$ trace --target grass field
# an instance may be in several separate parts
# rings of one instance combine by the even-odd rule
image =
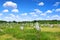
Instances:
[[[32,25],[31,28],[29,24],[25,25],[24,24],[24,29],[22,31],[20,28],[21,24],[12,23],[8,24],[7,23],[5,24],[0,24],[0,40],[60,40],[60,28],[58,27],[52,27],[54,28],[46,27],[41,27],[41,31],[39,30],[38,32]]]
[[[60,28],[51,28],[45,27],[40,29],[42,30],[40,31],[45,32],[60,32]]]
[[[30,25],[25,25],[27,26],[23,25],[25,26],[23,30],[20,29],[20,24],[18,24],[12,23],[14,24],[10,23],[12,24],[1,24],[0,27],[0,40],[40,40],[39,35],[40,37],[40,31],[38,34],[38,31],[32,27],[26,27]]]
[[[44,40],[60,40],[60,28],[51,28],[43,27],[45,28],[41,28],[41,33],[40,34],[41,38],[39,39]]]
[[[60,32],[41,32],[40,36],[41,34],[41,38],[39,39],[44,40],[60,40]]]

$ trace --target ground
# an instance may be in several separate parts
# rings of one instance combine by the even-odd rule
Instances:
[[[41,30],[37,31],[32,25],[30,28],[30,25],[24,25],[24,29],[22,30],[21,31],[20,26],[22,25],[13,23],[8,24],[7,22],[7,24],[3,23],[5,24],[0,24],[0,40],[60,40],[60,28],[59,27],[55,27],[51,28],[52,27],[41,27]]]

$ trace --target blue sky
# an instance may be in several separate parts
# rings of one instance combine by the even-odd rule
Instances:
[[[54,19],[56,20],[60,20],[60,0],[0,0],[0,20],[13,21],[13,20],[18,21],[26,21],[39,20],[54,20]]]

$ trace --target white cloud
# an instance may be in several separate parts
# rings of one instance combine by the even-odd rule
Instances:
[[[60,20],[60,16],[58,15],[54,15],[50,16],[47,16],[47,20]]]
[[[14,19],[11,17],[4,17],[7,19]]]
[[[18,9],[14,9],[10,12],[13,12],[18,13],[20,11]]]
[[[8,11],[10,10],[7,9],[3,10],[3,12],[10,12]]]
[[[60,16],[58,15],[50,15],[52,16],[48,16],[47,15],[46,20],[60,20]]]
[[[6,16],[4,20],[9,21],[17,21],[20,20],[14,17],[13,18],[8,16],[7,17]]]
[[[4,20],[9,21],[13,21],[13,18],[8,16],[7,17],[6,16]]]
[[[31,12],[28,14],[35,15],[35,12]]]
[[[38,9],[34,9],[35,12],[37,13],[41,13],[43,12]]]
[[[17,9],[17,4],[11,1],[8,1],[4,3],[3,6],[6,7],[10,7],[14,9],[10,11],[12,12],[17,13],[20,11]],[[7,8],[6,10],[3,10],[3,12],[8,12]]]
[[[53,6],[59,6],[60,4],[60,2],[56,2]]]
[[[24,14],[20,14],[23,16],[27,16],[27,13],[22,13]]]
[[[40,15],[45,16],[49,13],[52,13],[52,10],[48,10],[46,11],[41,13]]]
[[[60,16],[56,15],[51,16],[54,18],[58,18]]]
[[[18,15],[10,14],[10,16],[6,16],[4,20],[9,21],[20,21],[20,16]]]
[[[1,16],[4,14],[0,13],[0,17]]]
[[[11,1],[8,1],[3,4],[4,7],[8,7],[17,8],[17,4]]]
[[[15,17],[15,15],[14,14],[10,14],[10,17]]]
[[[42,6],[45,4],[42,2],[41,2],[37,5]]]
[[[41,17],[39,17],[34,19],[38,20],[43,20],[43,18]]]
[[[33,16],[39,16],[35,13],[37,12],[32,12],[28,13],[31,14]]]
[[[43,12],[38,9],[34,9],[34,11],[29,13],[30,14],[34,16],[40,16],[38,15],[45,16],[49,13],[52,13],[54,11],[52,10],[48,10],[44,12]]]
[[[36,17],[39,15],[34,14],[36,15],[32,15]]]
[[[54,11],[59,12],[60,12],[60,8],[59,8]]]
[[[46,16],[46,13],[42,13],[39,15]]]
[[[34,9],[34,11],[29,13],[30,14],[33,16],[37,17],[41,14],[43,14],[41,13],[43,12],[38,9]]]
[[[48,10],[44,13],[52,13],[52,11],[50,10]]]

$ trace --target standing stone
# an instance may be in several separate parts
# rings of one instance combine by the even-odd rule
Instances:
[[[37,22],[35,22],[35,29],[37,30],[36,33],[38,40],[40,40],[40,30],[39,23]]]
[[[36,30],[40,30],[40,28],[38,22],[36,22],[35,25]]]
[[[24,25],[23,23],[20,27],[21,30],[25,29],[24,28],[23,24]]]

